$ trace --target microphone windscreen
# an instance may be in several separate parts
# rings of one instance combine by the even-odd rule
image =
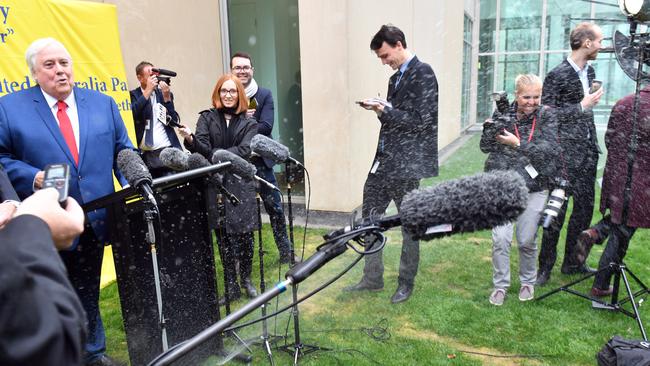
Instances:
[[[178,171],[184,171],[188,170],[188,154],[181,150],[177,148],[171,147],[167,147],[162,150],[159,157],[164,166],[173,170]]]
[[[517,173],[513,171],[495,171],[443,182],[434,186],[410,192],[405,196],[400,207],[400,216],[403,227],[413,235],[414,239],[429,240],[441,235],[436,231],[440,225],[450,224],[454,233],[463,232],[470,232],[492,228],[515,220],[526,208],[528,196],[528,191],[524,179]]]
[[[251,147],[253,151],[262,157],[273,161],[277,163],[283,163],[287,161],[290,157],[290,153],[289,148],[277,142],[270,138],[260,134],[257,134],[252,138],[251,143]]]
[[[204,167],[209,166],[211,165],[209,161],[202,155],[199,153],[194,152],[187,159],[187,164],[188,170],[191,170]]]
[[[231,152],[226,150],[222,149],[215,151],[212,157],[212,161],[214,164],[222,162],[232,162],[231,172],[247,180],[252,180],[255,178],[256,170],[255,166],[239,156]]]
[[[148,169],[137,152],[129,149],[123,149],[118,153],[117,160],[117,164],[120,171],[131,186],[138,187],[143,183],[152,183],[152,177]]]

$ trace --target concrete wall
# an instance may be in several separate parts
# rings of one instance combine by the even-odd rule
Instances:
[[[178,72],[178,76],[172,79],[172,91],[175,96],[175,106],[181,117],[182,123],[194,127],[198,118],[198,112],[211,106],[210,97],[217,79],[222,73],[219,2],[214,0],[193,0],[189,2],[170,0],[107,0],[98,2],[116,4],[123,57],[130,90],[140,86],[135,75],[135,66],[141,61],[146,60],[157,66]]]
[[[388,79],[393,72],[388,66],[384,66],[369,48],[370,40],[383,23],[393,23],[405,32],[408,47],[423,61],[431,64],[437,76],[441,92],[439,98],[439,148],[443,147],[459,136],[462,60],[463,2],[434,2],[426,0],[406,0],[398,3],[386,0],[299,0],[303,111],[303,124],[305,163],[312,176],[312,208],[319,210],[350,211],[361,204],[363,184],[372,161],[379,131],[379,123],[374,113],[361,109],[353,101],[379,95],[386,97]]]

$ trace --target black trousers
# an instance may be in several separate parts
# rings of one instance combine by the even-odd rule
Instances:
[[[636,230],[637,229],[623,224],[611,223],[610,230],[610,235],[607,244],[599,261],[599,269],[606,267],[611,263],[620,264],[625,256],[631,239]],[[610,268],[599,273],[595,277],[593,287],[600,289],[608,289],[614,270]]]
[[[376,216],[383,215],[390,202],[394,200],[399,212],[402,200],[405,194],[419,187],[419,179],[405,179],[389,178],[370,173],[365,183],[364,187],[362,213],[363,217]],[[419,241],[413,240],[410,234],[402,228],[403,241],[400,262],[398,283],[412,286],[418,269],[419,259]],[[383,274],[384,270],[383,259],[383,251],[374,254],[365,256],[364,277],[364,281],[371,284],[379,286],[383,286]]]
[[[575,161],[571,163],[568,172],[570,198],[573,202],[573,208],[567,229],[564,260],[561,267],[566,269],[583,265],[576,260],[575,249],[578,237],[581,232],[589,227],[593,215],[595,191],[595,184],[598,154],[592,151],[585,151],[585,155],[581,158],[577,157],[581,162]],[[539,271],[551,272],[557,258],[557,245],[564,222],[568,203],[568,199],[563,205],[557,217],[548,228],[544,230],[539,257]],[[563,159],[577,158],[565,155]]]
[[[243,280],[250,277],[252,272],[253,246],[253,232],[238,234],[222,233],[221,235],[217,231],[217,238],[219,245],[219,250],[224,272],[224,282],[226,287],[226,292],[229,298],[237,298],[242,294],[237,279],[237,273],[236,262],[239,261],[239,271],[240,279]]]

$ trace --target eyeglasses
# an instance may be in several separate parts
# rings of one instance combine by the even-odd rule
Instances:
[[[225,96],[228,94],[230,94],[232,96],[236,96],[237,94],[237,89],[220,89],[220,94],[221,96]]]
[[[232,68],[234,69],[233,70],[237,72],[243,71],[247,72],[252,70],[253,68],[250,66],[236,66]]]

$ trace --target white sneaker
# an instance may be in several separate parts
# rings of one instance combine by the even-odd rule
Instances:
[[[504,302],[506,294],[505,290],[503,289],[495,289],[491,294],[489,298],[489,302],[494,305],[497,306],[501,306]]]
[[[528,301],[533,299],[534,297],[534,286],[529,284],[523,284],[520,289],[519,294],[519,300],[522,301]]]

